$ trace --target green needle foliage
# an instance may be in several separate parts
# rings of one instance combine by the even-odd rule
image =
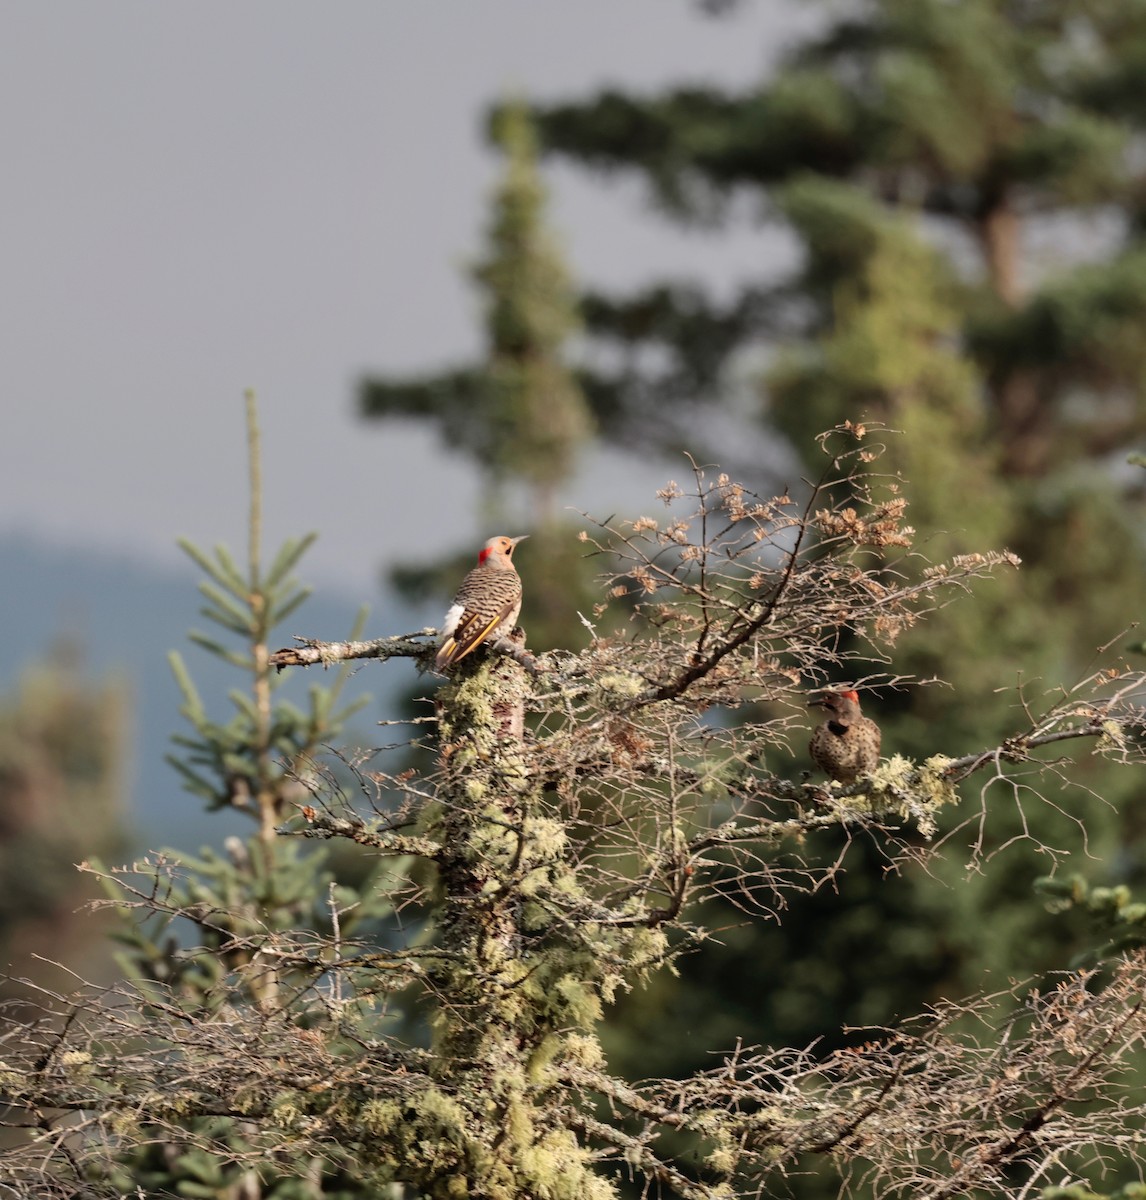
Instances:
[[[99,872],[112,904],[124,917],[118,933],[121,966],[143,1000],[157,1011],[176,1009],[192,1021],[216,1020],[236,1004],[249,1005],[269,1019],[295,996],[313,986],[346,942],[358,945],[385,938],[395,907],[380,882],[402,874],[352,853],[332,854],[280,837],[277,829],[307,803],[321,770],[315,759],[344,732],[347,720],[368,700],[340,701],[348,670],[343,666],[331,686],[310,685],[305,709],[278,696],[282,680],[269,662],[269,637],[309,594],[292,575],[315,535],[286,541],[266,568],[262,563],[258,432],[253,396],[246,397],[252,490],[247,563],[241,567],[224,545],[209,553],[184,540],[179,544],[204,573],[201,614],[219,633],[189,635],[197,646],[233,666],[246,683],[229,691],[230,719],[217,719],[202,698],[180,653],[170,654],[190,733],[175,735],[169,761],[187,789],[211,811],[236,811],[255,826],[251,837],[229,836],[222,853],[207,846],[196,856],[166,850],[124,870]],[[309,1159],[261,1177],[239,1162],[250,1147],[242,1123],[229,1114],[199,1115],[150,1133],[146,1110],[138,1116],[136,1146],[107,1169],[103,1183],[123,1193],[207,1197],[256,1195],[277,1200],[310,1200],[322,1186],[324,1196],[346,1197],[337,1160],[316,1169]],[[326,1000],[337,1010],[339,998],[331,991]],[[336,941],[319,953],[316,943]]]
[[[1145,430],[1141,403],[1126,403],[1142,379],[1141,321],[1146,301],[1141,235],[1142,159],[1136,149],[1146,118],[1138,84],[1146,43],[1146,11],[1140,3],[1094,4],[1079,0],[1033,4],[972,0],[874,0],[827,16],[821,30],[789,50],[774,75],[738,93],[691,85],[644,97],[612,89],[586,99],[533,107],[542,149],[597,171],[634,174],[670,220],[717,225],[745,198],[793,231],[806,258],[797,277],[750,280],[736,299],[717,303],[687,281],[657,281],[631,297],[589,296],[585,305],[589,335],[614,347],[618,371],[593,370],[586,384],[599,420],[609,433],[646,447],[650,439],[673,446],[678,429],[721,400],[722,373],[739,352],[816,335],[831,323],[835,284],[870,257],[875,214],[920,217],[961,280],[956,327],[984,381],[984,432],[1004,470],[1017,478],[1040,478],[1067,461],[1092,460]],[[1074,256],[1053,253],[1092,234],[1097,224],[1105,235]],[[803,190],[820,193],[814,214],[793,199]],[[643,347],[658,349],[658,369],[641,368]]]
[[[1072,965],[1089,968],[1098,963],[1107,962],[1130,951],[1146,946],[1146,903],[1134,899],[1130,890],[1124,885],[1113,887],[1091,886],[1085,878],[1077,874],[1064,877],[1046,877],[1036,882],[1050,912],[1086,914],[1088,929],[1078,940],[1090,943],[1076,956]]]

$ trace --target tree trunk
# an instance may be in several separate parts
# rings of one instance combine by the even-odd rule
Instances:
[[[1038,475],[1045,467],[1049,444],[1038,370],[1028,366],[1018,366],[999,380],[994,389],[994,401],[998,417],[997,425],[1002,449],[1001,468],[1005,474],[1013,476]],[[1008,308],[1016,310],[1022,305],[1024,294],[1020,273],[1021,251],[1021,222],[1008,193],[1001,192],[979,221],[979,237],[993,290]]]
[[[546,832],[552,823],[540,812],[541,792],[523,740],[523,711],[530,680],[522,667],[510,658],[481,655],[463,665],[442,692],[438,707],[442,774],[440,836],[444,851],[439,864],[443,901],[438,938],[444,955],[431,980],[436,1002],[433,1076],[440,1092],[421,1101],[421,1119],[439,1122],[440,1162],[410,1181],[433,1196],[523,1200],[544,1196],[611,1200],[613,1187],[592,1173],[589,1158],[565,1122],[554,1120],[553,1106],[567,1100],[553,1073],[574,1023],[562,1002],[537,1003],[562,976],[566,940],[538,928],[537,901],[545,902],[544,882],[563,873],[563,861]]]

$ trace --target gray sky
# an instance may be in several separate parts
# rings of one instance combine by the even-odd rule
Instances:
[[[477,307],[460,269],[477,254],[497,163],[479,133],[483,105],[512,89],[537,98],[577,97],[609,82],[638,89],[698,80],[747,83],[810,17],[808,5],[750,1],[729,20],[704,20],[684,0],[486,0],[482,3],[249,0],[245,3],[59,0],[45,4],[4,0],[0,60],[0,144],[4,159],[0,262],[0,530],[128,553],[148,561],[175,562],[174,537],[241,544],[245,503],[242,391],[256,388],[263,416],[269,538],[316,528],[322,536],[303,573],[316,585],[371,597],[381,561],[420,557],[488,536],[477,524],[472,477],[422,432],[361,423],[353,415],[353,384],[362,373],[419,370],[462,359],[478,350]],[[770,238],[684,236],[645,210],[635,185],[603,185],[566,168],[549,171],[555,222],[579,279],[629,287],[661,273],[691,273],[722,287],[765,268]],[[664,472],[634,472],[598,455],[564,500],[595,512],[641,503]]]

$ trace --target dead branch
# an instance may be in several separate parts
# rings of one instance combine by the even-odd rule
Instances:
[[[269,664],[280,670],[289,666],[305,666],[320,665],[327,667],[334,663],[355,659],[387,659],[395,657],[405,657],[429,661],[439,632],[427,627],[419,632],[369,640],[328,642],[296,635],[297,646],[277,650],[270,655]]]

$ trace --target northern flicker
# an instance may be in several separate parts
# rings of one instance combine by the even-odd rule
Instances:
[[[478,563],[465,577],[444,620],[441,645],[436,658],[436,669],[441,673],[466,656],[485,640],[512,630],[519,614],[522,598],[522,583],[511,558],[515,547],[527,534],[514,538],[499,535],[488,540],[479,554]]]
[[[876,723],[861,714],[858,693],[854,690],[826,690],[808,703],[826,708],[829,718],[814,730],[809,746],[812,759],[833,779],[846,784],[854,782],[859,775],[872,772],[878,765],[881,743],[881,731]]]

